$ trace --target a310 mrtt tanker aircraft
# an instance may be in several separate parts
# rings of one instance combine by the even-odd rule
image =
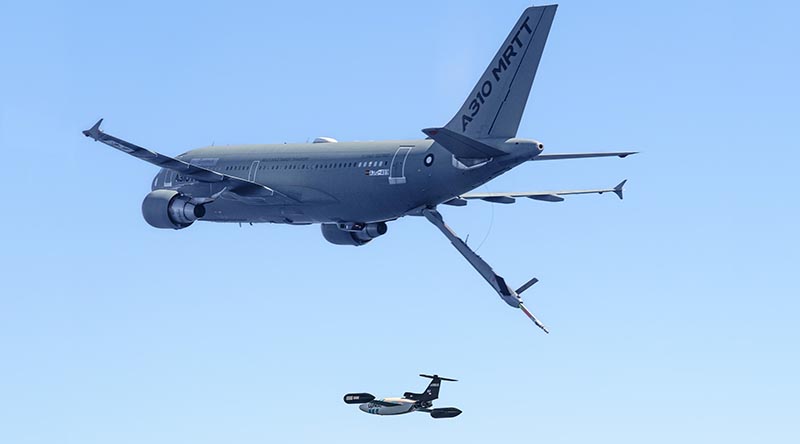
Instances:
[[[513,168],[530,161],[616,156],[624,157],[636,152],[542,154],[544,145],[537,140],[515,137],[557,7],[550,4],[526,9],[458,112],[444,127],[423,129],[426,139],[343,143],[330,138],[317,138],[314,143],[261,145],[215,146],[196,149],[171,158],[100,131],[101,120],[83,133],[88,137],[163,168],[152,181],[152,192],[145,197],[142,207],[144,219],[156,228],[184,229],[196,221],[304,224],[320,223],[324,239],[336,245],[363,245],[387,232],[387,222],[409,215],[423,216],[441,231],[509,306],[521,309],[540,328],[547,330],[525,307],[519,295],[536,282],[535,278],[515,290],[445,224],[437,205],[463,206],[471,199],[508,204],[521,197],[550,202],[562,201],[564,195],[614,192],[621,198],[624,181],[614,188],[553,192],[469,193],[474,189]]]
[[[432,375],[421,374],[418,376],[433,379],[424,392],[420,393],[405,392],[402,398],[389,398],[377,399],[369,393],[352,393],[344,395],[344,402],[348,404],[360,404],[359,409],[367,413],[379,415],[397,415],[414,412],[427,412],[434,418],[450,418],[458,416],[463,412],[459,409],[454,407],[438,408],[432,408],[433,401],[437,399],[442,381],[449,381],[454,382],[458,380]]]

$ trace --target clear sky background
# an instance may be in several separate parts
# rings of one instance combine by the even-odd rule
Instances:
[[[542,281],[526,294],[527,303],[552,330],[548,337],[500,300],[430,223],[411,217],[391,223],[388,235],[358,249],[327,244],[316,226],[197,224],[181,232],[152,229],[141,218],[140,203],[158,169],[81,136],[100,116],[108,132],[170,155],[208,144],[299,142],[321,135],[346,140],[421,138],[420,128],[444,124],[452,117],[528,2],[226,2],[213,6],[151,2],[5,2],[0,7],[0,142],[4,188],[0,218],[0,443],[436,442],[659,443],[800,443],[800,368],[798,203],[800,38],[797,2],[681,1],[563,2],[558,11],[519,134],[544,141],[548,153],[633,148],[643,153],[629,158],[530,163],[488,184],[488,191],[537,191],[609,186],[629,178],[624,202],[611,195],[574,197],[557,204],[524,200],[512,206],[475,202],[464,208],[443,208],[445,219],[515,287],[535,275]],[[465,412],[454,420],[432,420],[427,414],[375,418],[341,402],[343,393],[361,390],[388,397],[425,387],[421,371],[460,379],[445,386],[437,406],[457,406]]]

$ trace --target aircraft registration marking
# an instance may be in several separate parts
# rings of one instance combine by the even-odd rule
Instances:
[[[365,170],[365,175],[370,176],[389,176],[389,169],[385,169],[373,170],[366,169],[368,170]]]

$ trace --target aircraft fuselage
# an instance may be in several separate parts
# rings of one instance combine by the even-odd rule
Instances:
[[[397,415],[410,413],[416,410],[416,405],[415,401],[402,398],[384,398],[384,399],[379,400],[398,405],[393,405],[385,406],[375,402],[371,402],[359,405],[359,409],[363,412],[383,416]]]
[[[535,156],[539,152],[521,147],[504,156],[468,166],[455,159],[453,155],[431,139],[390,141],[221,146],[207,147],[193,150],[178,156],[180,160],[231,176],[269,185],[296,199],[299,203],[279,204],[273,200],[220,198],[206,205],[206,214],[201,220],[219,222],[265,222],[299,224],[315,223],[368,222],[393,220],[424,206],[432,207],[477,187]],[[201,182],[165,167],[153,180],[152,189],[168,189],[196,197],[211,196],[223,189],[224,184]]]

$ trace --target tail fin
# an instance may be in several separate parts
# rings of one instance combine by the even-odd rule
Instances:
[[[432,379],[432,380],[424,392],[419,394],[408,392],[404,394],[404,398],[420,401],[432,401],[438,399],[439,392],[442,381],[446,381],[455,382],[455,379],[445,378],[435,375],[420,374],[419,376]]]
[[[522,15],[459,111],[446,126],[447,129],[463,134],[474,139],[489,138],[510,138],[516,135],[556,10],[557,5],[528,7]]]

